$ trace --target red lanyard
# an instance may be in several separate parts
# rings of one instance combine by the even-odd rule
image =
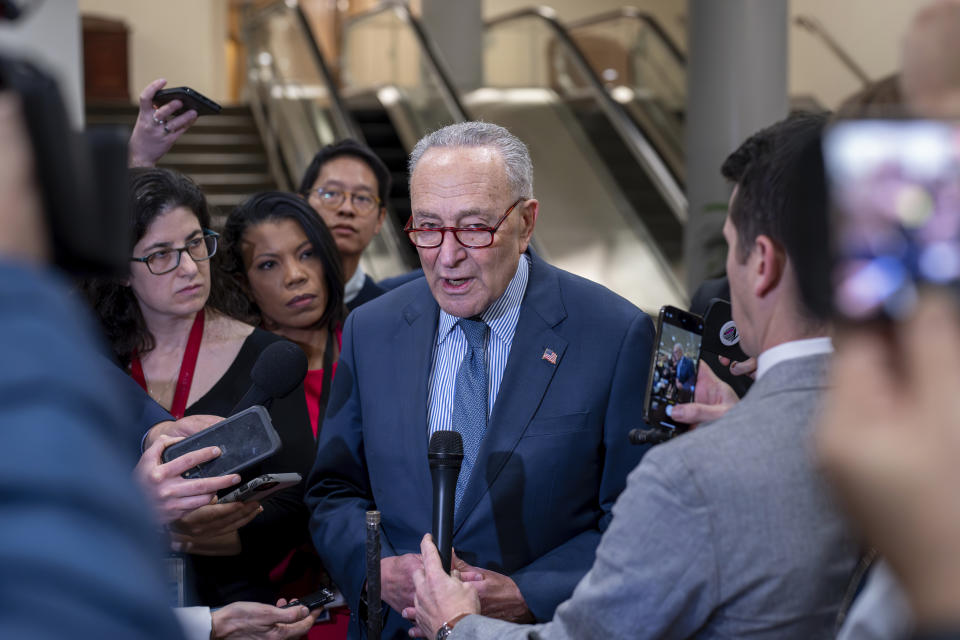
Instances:
[[[204,324],[204,310],[202,309],[197,313],[193,323],[182,360],[177,384],[175,390],[173,402],[170,412],[176,420],[184,416],[201,343]],[[147,385],[138,353],[134,352],[131,359],[131,377],[147,392]]]

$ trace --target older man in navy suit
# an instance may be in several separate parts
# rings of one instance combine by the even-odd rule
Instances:
[[[540,206],[532,191],[532,165],[525,145],[503,128],[491,124],[470,122],[445,127],[421,140],[410,157],[412,217],[406,230],[419,252],[425,275],[355,310],[344,327],[342,352],[307,494],[313,540],[327,568],[356,613],[351,637],[359,637],[364,610],[364,511],[375,507],[382,512],[382,594],[389,607],[383,637],[404,638],[411,627],[399,614],[414,603],[413,572],[421,566],[418,542],[431,525],[431,482],[427,458],[428,437],[438,429],[458,429],[463,437],[465,457],[457,488],[454,527],[455,566],[477,589],[485,614],[513,621],[548,620],[592,564],[597,544],[611,517],[610,509],[644,450],[629,445],[626,432],[639,425],[654,328],[647,314],[599,285],[552,267],[528,249]]]

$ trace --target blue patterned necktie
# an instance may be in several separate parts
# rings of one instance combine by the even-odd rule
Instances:
[[[468,349],[458,369],[455,384],[452,417],[452,428],[460,433],[463,441],[464,456],[455,492],[456,509],[458,510],[478,454],[485,432],[487,424],[488,392],[485,346],[485,340],[487,325],[481,320],[463,318],[459,320],[460,327],[467,339]]]

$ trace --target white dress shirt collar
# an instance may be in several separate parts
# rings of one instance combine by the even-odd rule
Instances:
[[[357,297],[364,284],[366,275],[361,265],[358,263],[356,271],[344,285],[344,303],[348,303]]]
[[[828,354],[833,352],[831,337],[818,337],[786,342],[775,346],[765,351],[759,355],[756,373],[756,379],[758,380],[775,365],[788,360],[814,355]]]

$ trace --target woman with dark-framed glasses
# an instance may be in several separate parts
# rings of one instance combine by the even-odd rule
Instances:
[[[189,178],[169,169],[132,169],[129,187],[132,239],[130,271],[126,279],[89,281],[83,287],[101,322],[117,362],[160,404],[176,418],[198,414],[227,416],[249,387],[251,368],[264,348],[281,338],[227,315],[243,296],[218,270],[218,235],[210,230],[210,216],[204,194]],[[278,600],[267,577],[271,567],[306,536],[307,513],[302,503],[302,487],[297,486],[277,493],[264,503],[214,504],[197,509],[171,524],[174,548],[190,552],[199,604],[218,607],[240,599],[272,603]],[[244,481],[265,473],[309,472],[315,447],[302,388],[272,403],[270,413],[283,445],[279,453],[241,474]]]

